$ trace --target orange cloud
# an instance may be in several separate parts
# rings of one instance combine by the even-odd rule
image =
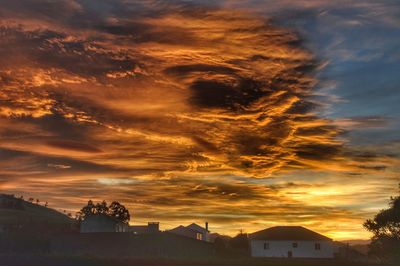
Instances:
[[[300,45],[299,38],[295,33],[247,12],[220,8],[192,7],[176,4],[162,6],[114,1],[117,8],[98,16],[89,4],[82,5],[75,1],[62,1],[60,18],[51,13],[38,16],[38,10],[55,10],[51,3],[39,4],[26,9],[24,18],[15,14],[16,7],[12,5],[0,13],[1,56],[0,75],[0,186],[7,191],[44,197],[57,208],[76,210],[87,200],[119,200],[132,209],[134,221],[156,219],[170,226],[194,220],[208,220],[224,233],[234,233],[245,227],[250,231],[278,223],[303,224],[333,236],[344,237],[351,230],[361,231],[358,225],[372,211],[366,207],[348,208],[355,201],[350,192],[369,190],[374,182],[348,178],[355,173],[374,175],[396,163],[396,158],[389,159],[383,154],[365,163],[345,144],[343,124],[354,125],[348,121],[333,121],[318,116],[319,104],[313,97],[317,81],[311,73],[320,66],[312,53]],[[300,175],[301,185],[288,179]],[[377,189],[380,197],[387,186]],[[341,229],[334,226],[339,221],[345,226]],[[352,188],[343,186],[344,179]],[[393,184],[396,174],[390,173]],[[327,180],[324,186],[320,186],[321,180]]]

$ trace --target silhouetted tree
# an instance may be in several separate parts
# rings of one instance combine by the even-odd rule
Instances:
[[[101,203],[97,203],[95,207],[97,215],[98,214],[107,214],[109,211],[109,209],[107,205],[106,201],[103,200]]]
[[[32,203],[34,200],[33,198],[29,198],[28,201]]]
[[[81,211],[77,212],[75,214],[75,219],[78,221],[82,221],[84,217],[83,216]]]
[[[364,223],[364,227],[369,231],[373,233],[373,235],[369,249],[370,254],[376,256],[382,260],[386,262],[392,263],[395,265],[399,265],[400,261],[400,195],[396,197],[391,197],[389,204],[389,208],[381,210],[373,219],[369,219]]]
[[[122,222],[127,223],[128,223],[130,219],[130,215],[129,212],[124,205],[123,205],[118,202],[115,201],[111,203],[111,204],[109,207],[109,215]]]
[[[120,204],[121,203],[114,201],[108,207],[106,201],[104,201],[100,203],[94,204],[93,201],[89,200],[87,205],[82,208],[76,215],[76,219],[79,220],[83,220],[87,217],[91,215],[106,215],[114,218],[122,222],[127,223],[128,223],[130,219],[130,215],[129,212],[124,205]]]
[[[86,206],[85,206],[80,210],[82,218],[84,218],[91,215],[96,214],[96,210],[95,205],[94,205],[92,200],[89,200]]]

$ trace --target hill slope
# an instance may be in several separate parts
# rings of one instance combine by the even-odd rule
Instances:
[[[9,195],[0,194],[0,202],[3,202],[0,205],[0,225],[7,225],[31,223],[61,224],[65,224],[65,225],[73,223],[73,219],[53,209],[49,208],[36,204],[30,203],[30,202],[15,198]]]

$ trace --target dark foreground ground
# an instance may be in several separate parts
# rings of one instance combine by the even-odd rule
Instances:
[[[75,257],[53,256],[32,256],[10,255],[0,255],[0,265],[3,266],[232,266],[315,266],[363,266],[380,265],[378,264],[372,264],[339,260],[302,259],[237,259],[233,260],[227,259],[191,260],[157,259],[152,259],[148,258],[144,259],[134,258],[125,259],[121,258],[100,258],[80,256]]]

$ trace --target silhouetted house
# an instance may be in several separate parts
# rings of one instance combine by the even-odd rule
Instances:
[[[127,232],[128,230],[128,225],[125,223],[121,222],[114,218],[106,215],[91,215],[87,217],[82,221],[81,220],[80,231],[82,233],[90,233],[111,232]]]
[[[184,236],[186,237],[204,241],[208,242],[210,241],[209,236],[208,223],[205,224],[205,228],[202,227],[194,223],[191,224],[187,226],[182,226],[182,225],[168,231],[169,232],[178,235]]]
[[[128,227],[128,232],[130,232],[136,234],[151,234],[158,233],[160,232],[159,227],[159,223],[157,222],[149,222],[148,225],[133,225]]]
[[[290,257],[299,258],[333,258],[336,251],[336,246],[332,239],[300,226],[277,226],[256,232],[249,235],[251,252],[251,257],[283,257],[292,258]]]

